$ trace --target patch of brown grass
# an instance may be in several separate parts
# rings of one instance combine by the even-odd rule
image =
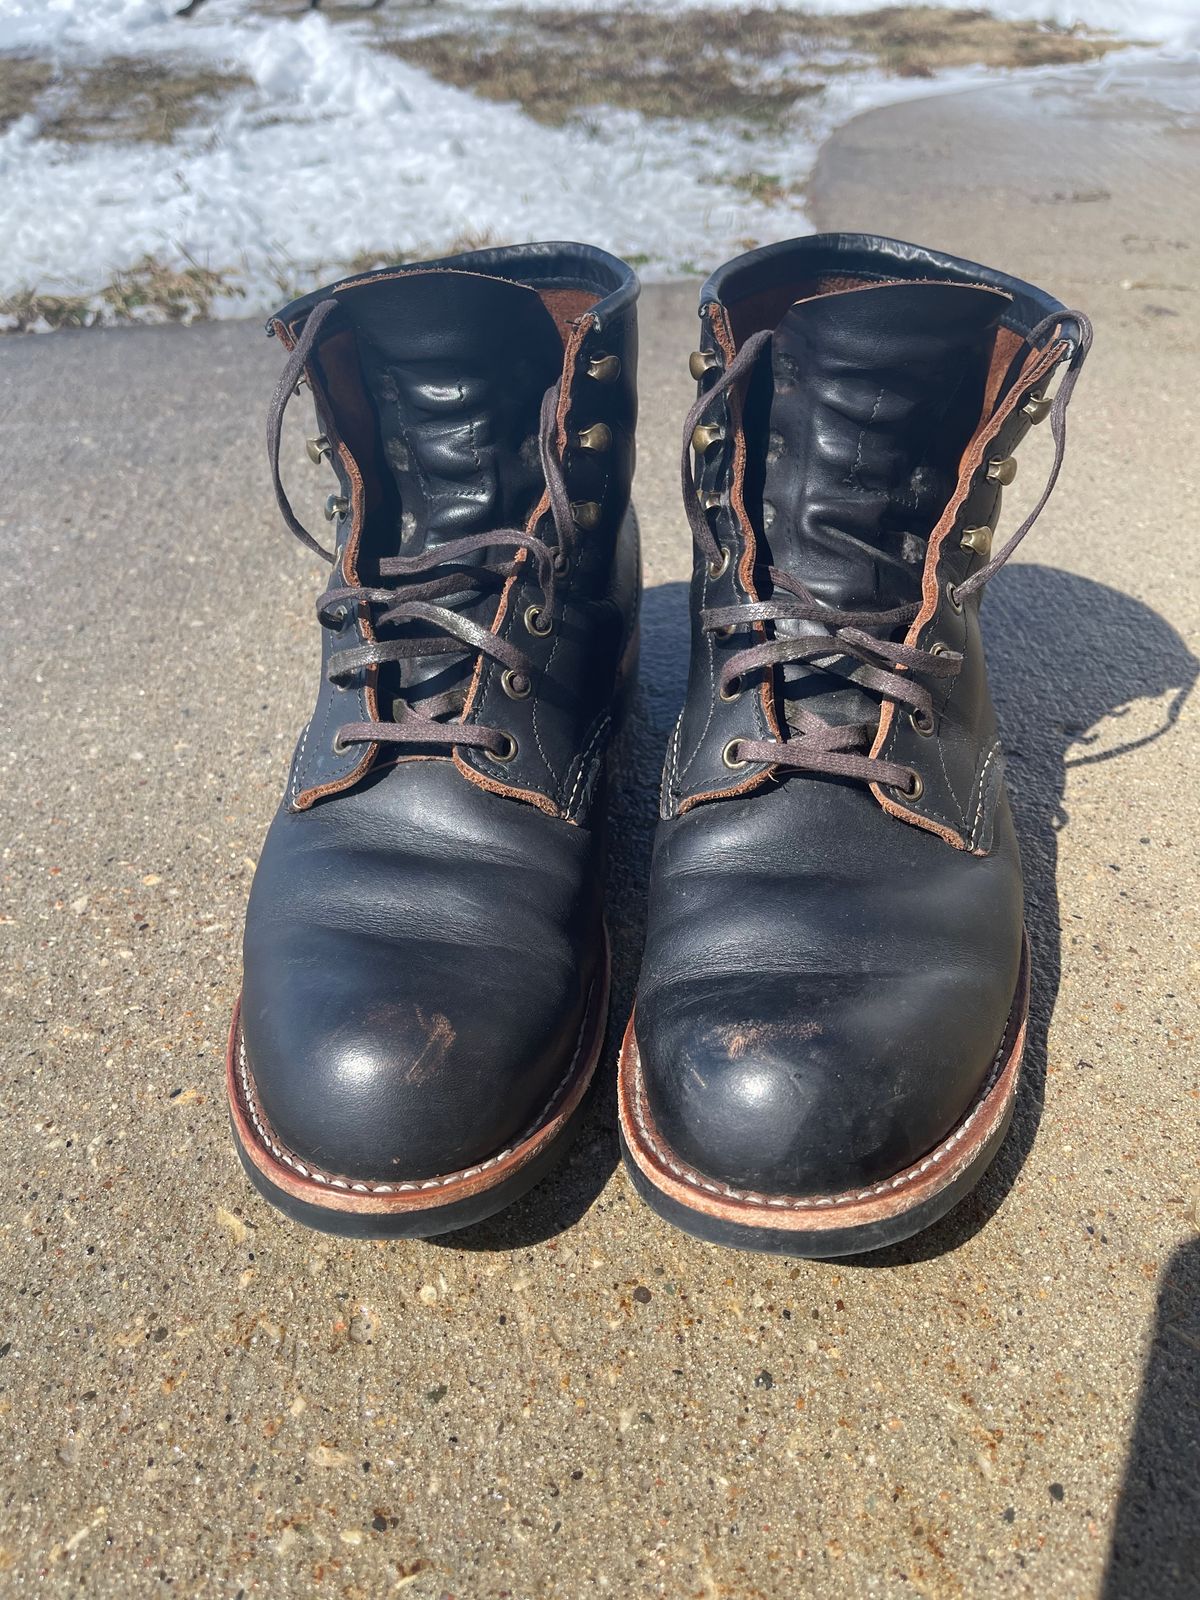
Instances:
[[[1074,63],[1094,59],[1118,42],[1093,32],[999,19],[985,11],[914,6],[819,17],[791,10],[755,7],[740,10],[708,7],[675,14],[652,11],[501,10],[484,25],[381,39],[378,47],[426,69],[441,80],[493,100],[518,102],[533,119],[556,126],[592,107],[609,105],[650,116],[779,124],[797,100],[818,93],[830,76],[860,67],[875,67],[900,76],[929,76],[939,70],[974,64],[995,68]]]
[[[839,34],[852,49],[870,56],[886,71],[902,76],[929,76],[938,70],[974,65],[999,69],[1074,64],[1098,58],[1121,42],[1107,35],[1080,28],[1066,28],[1044,23],[1001,19],[982,9],[941,10],[926,6],[911,6],[819,19],[836,39]]]
[[[731,176],[722,175],[712,180],[737,191],[750,200],[773,206],[800,198],[804,191],[802,184],[784,182],[779,175],[755,170]]]
[[[441,80],[497,101],[516,101],[536,121],[558,126],[587,108],[608,105],[659,118],[726,118],[768,123],[782,119],[799,96],[818,92],[822,79],[806,81],[795,71],[787,82],[761,83],[754,60],[774,60],[783,46],[783,13],[758,10],[736,14],[717,10],[672,14],[633,11],[503,11],[486,28],[456,29],[381,42],[381,47],[425,69]]]
[[[54,80],[54,72],[50,63],[39,59],[21,56],[0,56],[0,133],[23,115],[34,110],[39,98]]]
[[[189,263],[180,268],[148,256],[133,267],[117,274],[100,292],[89,294],[46,293],[28,289],[0,299],[0,324],[6,332],[26,332],[45,327],[53,330],[157,321],[188,322],[209,317],[218,298],[244,294],[229,272]]]
[[[191,125],[217,101],[235,89],[247,87],[251,80],[236,71],[116,55],[97,67],[68,69],[54,80],[54,93],[42,102],[42,131],[48,136],[68,143],[113,142],[171,143],[180,130]]]

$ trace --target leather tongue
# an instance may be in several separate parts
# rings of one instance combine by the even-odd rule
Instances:
[[[747,483],[760,488],[765,561],[801,580],[820,600],[843,609],[886,610],[919,599],[928,538],[953,492],[963,452],[980,423],[994,334],[1010,297],[990,288],[939,282],[885,284],[827,294],[793,304],[772,337],[768,428],[750,430],[769,440],[763,461],[748,464]],[[830,676],[798,666],[784,670],[789,699],[802,695],[811,709],[836,722],[875,720],[879,703],[852,685],[841,687]],[[777,634],[812,632],[810,625],[780,623]]]
[[[838,606],[883,609],[917,598],[925,544],[953,491],[961,458],[980,421],[994,331],[1010,297],[985,287],[937,282],[888,284],[824,295],[792,305],[774,334],[769,449],[762,482],[765,530],[773,561],[807,584],[821,599]]]
[[[354,325],[363,379],[377,414],[383,458],[395,481],[403,511],[402,544],[404,552],[499,527],[522,526],[543,488],[536,440],[543,392],[561,376],[565,349],[559,329],[536,291],[505,279],[451,270],[432,270],[373,280],[342,295],[342,304]]]
[[[338,295],[353,332],[357,373],[371,435],[367,525],[358,555],[359,579],[371,583],[379,557],[416,553],[469,535],[525,525],[545,487],[537,443],[543,394],[562,374],[565,347],[558,326],[535,290],[508,280],[452,270],[430,270],[373,278]],[[383,667],[376,680],[379,703],[384,716],[399,696],[411,703],[467,689],[474,657],[466,650],[448,654],[436,651]],[[465,582],[461,592],[440,594],[438,603],[489,627],[497,605],[498,589]],[[438,636],[437,626],[410,622],[408,632]],[[489,552],[481,549],[468,555],[465,565],[484,566]]]

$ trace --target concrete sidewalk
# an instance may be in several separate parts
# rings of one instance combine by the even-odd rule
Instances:
[[[611,1067],[637,964],[655,785],[685,669],[686,528],[677,504],[677,432],[689,398],[695,286],[647,290],[643,304],[643,424],[637,496],[648,548],[642,691],[627,750],[611,893],[618,976],[606,1080],[570,1162],[507,1216],[441,1244],[344,1244],[289,1227],[251,1193],[232,1154],[221,1091],[224,1034],[238,982],[240,922],[251,870],[315,685],[317,567],[275,521],[260,436],[279,351],[249,324],[13,340],[0,344],[0,419],[8,478],[3,527],[3,1109],[0,1594],[526,1597],[1067,1596],[1181,1600],[1200,1583],[1200,1146],[1195,1031],[1197,782],[1196,370],[1200,297],[1200,135],[1126,83],[1085,95],[1077,82],[904,105],[854,122],[826,149],[812,197],[821,226],[866,226],[968,253],[1034,278],[1094,315],[1098,341],[1071,414],[1072,447],[1056,500],[988,600],[988,641],[1025,858],[1036,971],[1033,1033],[1017,1123],[997,1167],[962,1210],[908,1247],[859,1263],[805,1264],[727,1254],[672,1233],[636,1202],[617,1164]],[[298,419],[285,458],[310,513],[328,484],[300,460]],[[1046,456],[1023,446],[1021,488],[1032,499]]]

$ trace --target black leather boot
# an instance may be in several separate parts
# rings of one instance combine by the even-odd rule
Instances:
[[[238,1150],[255,1185],[289,1216],[336,1233],[432,1235],[488,1216],[528,1188],[562,1149],[596,1064],[607,1014],[608,956],[602,914],[606,750],[635,657],[640,555],[628,503],[634,456],[637,280],[627,265],[585,245],[547,244],[484,251],[346,280],[288,305],[269,325],[290,352],[272,409],[268,444],[282,513],[294,534],[321,550],[293,513],[278,477],[283,406],[302,380],[312,389],[319,430],[308,451],[338,475],[327,509],[335,541],[329,583],[317,606],[323,657],[317,699],[257,867],[246,920],[243,993],[231,1029],[227,1079]]]
[[[938,1218],[978,1180],[1008,1128],[1017,1081],[1029,997],[1021,876],[979,633],[979,593],[1041,511],[1061,462],[1066,402],[1091,339],[1088,321],[1030,285],[974,264],[887,239],[840,234],[760,249],[723,267],[701,291],[702,349],[691,360],[701,393],[685,429],[682,490],[696,543],[689,689],[665,764],[642,975],[621,1061],[620,1109],[627,1164],[637,1188],[658,1212],[703,1239],[812,1257],[868,1250],[908,1236]],[[1025,431],[1049,416],[1056,446],[1054,470],[1034,512],[993,554],[993,531]]]

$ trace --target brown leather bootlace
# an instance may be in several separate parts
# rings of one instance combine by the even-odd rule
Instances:
[[[728,655],[721,664],[718,688],[724,698],[733,698],[753,673],[797,663],[854,683],[888,701],[909,707],[917,725],[932,729],[934,717],[933,695],[917,678],[953,679],[961,670],[963,658],[958,652],[935,653],[886,637],[911,625],[920,612],[920,601],[885,611],[851,611],[828,606],[790,574],[772,566],[767,569],[773,592],[769,599],[702,609],[700,620],[703,631],[724,634],[761,624],[798,621],[821,629],[800,637],[771,637]],[[735,739],[727,749],[728,762],[735,767],[756,762],[790,770],[821,773],[908,790],[915,776],[909,767],[867,755],[879,723],[836,724],[799,705],[781,740]],[[1065,320],[1075,320],[1081,332],[1049,412],[1055,454],[1048,478],[1036,505],[1002,548],[951,594],[955,604],[977,592],[1004,565],[1037,520],[1056,484],[1065,451],[1067,406],[1092,340],[1091,324],[1081,312],[1067,311],[1048,316],[1029,334],[1027,342],[1036,348]],[[691,470],[691,433],[717,399],[745,377],[773,336],[769,329],[750,335],[715,384],[695,402],[684,423],[681,474],[685,510],[694,539],[716,577],[729,558],[713,535]],[[848,673],[843,664],[848,657],[854,664]]]
[[[332,653],[327,666],[328,680],[341,685],[363,669],[420,657],[475,652],[500,664],[509,693],[521,699],[531,691],[531,661],[517,646],[439,600],[462,597],[469,588],[500,589],[521,564],[521,551],[533,565],[543,601],[526,614],[530,630],[544,636],[554,626],[556,581],[568,567],[574,531],[574,519],[557,447],[557,417],[561,385],[558,381],[544,392],[539,419],[539,452],[557,543],[552,545],[525,529],[501,528],[459,538],[414,555],[380,558],[376,570],[387,586],[350,585],[326,590],[317,603],[321,626],[341,630],[352,611],[362,608],[373,614],[374,632],[387,628],[390,637]],[[393,720],[353,723],[340,729],[337,746],[372,743],[478,748],[503,761],[513,754],[511,737],[499,728],[465,725],[460,720],[466,691],[460,688],[423,699],[420,712],[402,698],[393,701]],[[323,547],[297,519],[283,487],[279,462],[284,414],[325,320],[338,306],[331,298],[315,305],[283,370],[268,415],[268,453],[277,502],[289,531],[325,560],[334,563],[338,554]],[[470,558],[496,548],[518,552],[512,561],[478,562]],[[421,632],[404,631],[407,624],[420,624]]]

